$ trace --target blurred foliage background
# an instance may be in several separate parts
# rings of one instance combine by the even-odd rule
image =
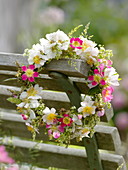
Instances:
[[[99,44],[103,44],[107,50],[108,48],[113,50],[114,55],[112,60],[114,61],[114,66],[119,73],[122,79],[120,82],[120,87],[115,89],[113,101],[114,112],[115,114],[113,119],[120,132],[122,140],[127,144],[128,142],[128,81],[128,46],[128,0],[97,0],[93,1],[89,0],[32,0],[25,5],[29,5],[33,3],[33,10],[32,14],[30,18],[31,22],[29,29],[25,28],[17,35],[17,48],[10,52],[14,52],[23,53],[23,48],[31,48],[32,44],[38,43],[39,39],[45,36],[45,34],[55,31],[58,29],[60,29],[67,33],[72,29],[80,24],[85,25],[90,22],[90,28],[88,32],[89,35],[94,35],[92,40]],[[128,152],[125,156],[128,158]]]

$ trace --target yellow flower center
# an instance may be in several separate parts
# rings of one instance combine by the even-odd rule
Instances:
[[[28,131],[32,131],[30,132],[34,131],[33,127],[29,126],[27,126]]]
[[[87,42],[83,42],[82,47],[82,51],[85,51],[89,46],[89,45],[85,43]]]
[[[109,96],[110,94],[109,90],[106,90],[105,96]]]
[[[27,92],[28,96],[35,96],[37,93],[38,95],[38,91],[33,88],[35,87],[31,87]]]
[[[49,115],[48,113],[47,120],[50,121],[54,121],[52,120],[56,119],[56,115],[54,113],[50,113]]]
[[[85,128],[86,129],[83,129],[81,133],[84,134],[88,132],[89,130]]]
[[[23,112],[23,108],[19,107],[17,107],[17,111],[19,112]]]
[[[92,114],[93,110],[93,108],[89,106],[87,106],[83,108],[83,112],[85,113]]]
[[[101,78],[99,75],[94,75],[94,81],[99,82],[100,82]]]
[[[26,73],[27,77],[32,77],[34,72],[33,70],[29,69],[27,69]]]
[[[68,124],[70,124],[70,118],[69,117],[65,117],[63,120],[63,123],[67,125]]]
[[[40,58],[39,56],[35,56],[33,59],[34,63],[36,64],[40,64],[41,59]]]
[[[76,47],[80,46],[80,43],[77,41],[75,41],[71,44]]]
[[[93,59],[91,58],[90,57],[87,61],[88,64],[91,65],[94,63]]]
[[[59,41],[57,42],[62,44],[64,42],[61,40],[57,40]]]

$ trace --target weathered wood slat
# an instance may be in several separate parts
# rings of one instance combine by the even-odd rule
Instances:
[[[5,112],[5,111],[1,109],[0,112],[0,118],[2,121],[0,127],[5,134],[8,135],[17,136],[25,138],[32,139],[32,135],[31,134],[27,129],[25,124],[24,121],[20,115],[12,113]],[[112,127],[103,125],[98,125],[95,127],[96,133],[96,137],[98,145],[99,150],[100,149],[114,151],[117,153],[121,153],[120,152],[121,143],[120,138],[116,127]],[[45,130],[45,127],[41,127],[40,129],[40,133],[41,131],[44,133],[37,134],[36,139],[39,140],[44,140],[45,142],[48,141],[48,136],[44,134]],[[82,142],[77,143],[76,140],[72,140],[71,143],[73,145],[85,146],[84,145],[84,143]]]
[[[79,149],[70,148],[66,148],[59,146],[52,145],[50,144],[38,143],[30,141],[22,140],[15,138],[10,138],[6,137],[3,139],[4,138],[0,138],[1,143],[3,143],[6,145],[8,145],[15,146],[14,150],[12,153],[15,157],[15,158],[22,154],[25,156],[21,157],[20,161],[24,162],[31,163],[33,162],[34,166],[45,167],[53,167],[69,169],[74,170],[79,170],[77,169],[84,170],[88,170],[90,169],[87,162],[85,150]],[[122,164],[124,163],[124,164],[121,170],[126,170],[126,166],[125,165],[124,160],[122,156],[108,153],[100,153],[101,161],[102,159],[103,169],[106,170],[115,170]],[[36,159],[32,161],[31,154],[28,152],[33,150],[35,149],[38,150],[38,155],[34,158]]]
[[[57,109],[64,108],[69,109],[71,106],[70,102],[67,96],[63,91],[63,93],[61,92],[49,91],[45,90],[42,92],[44,92],[42,96],[43,100],[44,98],[44,102],[48,107],[52,108],[50,107],[55,107]],[[7,98],[12,94],[6,89],[10,89],[19,91],[21,89],[16,87],[10,86],[0,85],[0,99],[1,97],[0,106],[1,108],[14,109],[17,107],[13,104],[7,101]],[[106,110],[105,113],[106,113],[101,119],[101,121],[108,121],[112,118],[113,114],[113,112],[112,108],[108,109],[106,106]]]
[[[49,76],[45,74],[41,74],[39,79],[38,77],[36,80],[36,82],[45,89],[48,90],[63,91],[63,90],[60,84],[59,84],[53,79],[49,77]],[[16,73],[15,71],[0,70],[0,84],[7,85],[15,86],[19,87],[22,85],[16,81],[18,80],[14,80],[4,81],[4,80],[12,78],[17,78],[15,77]],[[83,78],[69,77],[70,80],[74,83],[81,93],[86,94],[87,94],[89,89],[86,84],[85,81],[85,79]]]
[[[73,59],[75,60],[66,59],[62,59],[60,60],[54,60],[50,62],[50,63],[46,65],[45,70],[42,71],[42,73],[47,73],[51,71],[55,71],[57,72],[64,73],[66,75],[76,77],[86,77],[88,73],[90,67],[87,64],[84,60],[76,59],[78,60]],[[20,54],[14,54],[4,53],[0,53],[0,63],[1,69],[6,70],[10,68],[12,71],[15,70],[16,70],[16,64],[14,63],[18,62],[21,65],[28,65],[27,57],[24,56]],[[71,60],[71,64],[69,63]],[[5,67],[6,65],[6,69]]]

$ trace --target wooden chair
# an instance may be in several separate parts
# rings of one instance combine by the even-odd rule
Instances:
[[[15,62],[17,62],[21,65],[27,65],[27,58],[19,54],[12,54],[0,53],[0,117],[1,121],[0,126],[0,142],[13,147],[12,152],[17,161],[24,163],[32,164],[41,168],[55,167],[60,169],[83,170],[114,170],[118,169],[122,170],[126,170],[125,162],[123,158],[120,154],[121,148],[121,143],[117,128],[115,127],[111,127],[108,123],[111,119],[113,115],[113,109],[106,109],[106,114],[102,118],[100,124],[96,125],[95,130],[96,132],[93,138],[85,138],[80,142],[78,143],[74,140],[71,141],[71,145],[67,149],[63,146],[59,146],[48,142],[48,137],[44,133],[44,127],[41,127],[40,134],[37,134],[36,139],[38,141],[32,141],[31,133],[27,129],[25,124],[20,115],[16,113],[14,105],[7,101],[7,99],[10,94],[9,89],[15,89],[19,90],[19,85],[16,81],[12,80],[8,81],[3,80],[8,79],[14,77],[16,73],[16,66]],[[63,108],[70,108],[72,104],[79,108],[82,94],[88,94],[88,88],[85,83],[84,79],[88,72],[89,66],[82,60],[72,60],[71,64],[69,64],[70,60],[68,59],[63,59],[58,61],[54,60],[47,65],[45,71],[42,71],[41,77],[37,81],[39,85],[43,87],[44,91],[43,96],[44,102],[48,107]],[[38,142],[42,140],[44,142]]]

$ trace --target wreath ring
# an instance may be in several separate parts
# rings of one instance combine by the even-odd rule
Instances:
[[[113,97],[114,86],[119,86],[119,75],[116,71],[112,64],[111,58],[113,54],[111,50],[107,50],[101,45],[97,46],[97,44],[91,40],[92,36],[88,36],[87,33],[89,26],[88,23],[79,37],[72,36],[75,32],[80,26],[77,27],[73,30],[67,35],[62,31],[59,30],[55,32],[46,35],[46,38],[41,38],[39,43],[33,45],[31,49],[26,49],[24,55],[28,57],[29,66],[18,66],[17,79],[21,84],[21,92],[12,91],[12,97],[8,97],[8,101],[16,104],[17,110],[21,115],[25,122],[29,131],[33,132],[33,137],[35,138],[36,133],[39,133],[39,126],[43,124],[46,128],[49,138],[61,143],[70,143],[70,140],[74,138],[78,141],[82,140],[83,137],[92,137],[94,132],[94,128],[96,124],[100,121],[100,117],[104,115],[105,106],[111,107],[110,103]],[[85,60],[89,67],[88,75],[85,79],[85,82],[90,89],[88,95],[85,95],[80,103],[80,97],[77,93],[79,100],[77,103],[68,110],[63,108],[58,111],[54,108],[48,108],[43,102],[42,94],[43,92],[42,88],[36,82],[36,78],[38,78],[42,69],[45,69],[46,64],[53,60],[58,60],[63,58],[78,59]],[[66,80],[65,80],[62,74],[56,73],[55,72],[50,74],[53,76],[62,76],[61,78],[70,86],[70,83]],[[75,87],[71,85],[71,88]],[[71,64],[73,64],[71,59]]]

